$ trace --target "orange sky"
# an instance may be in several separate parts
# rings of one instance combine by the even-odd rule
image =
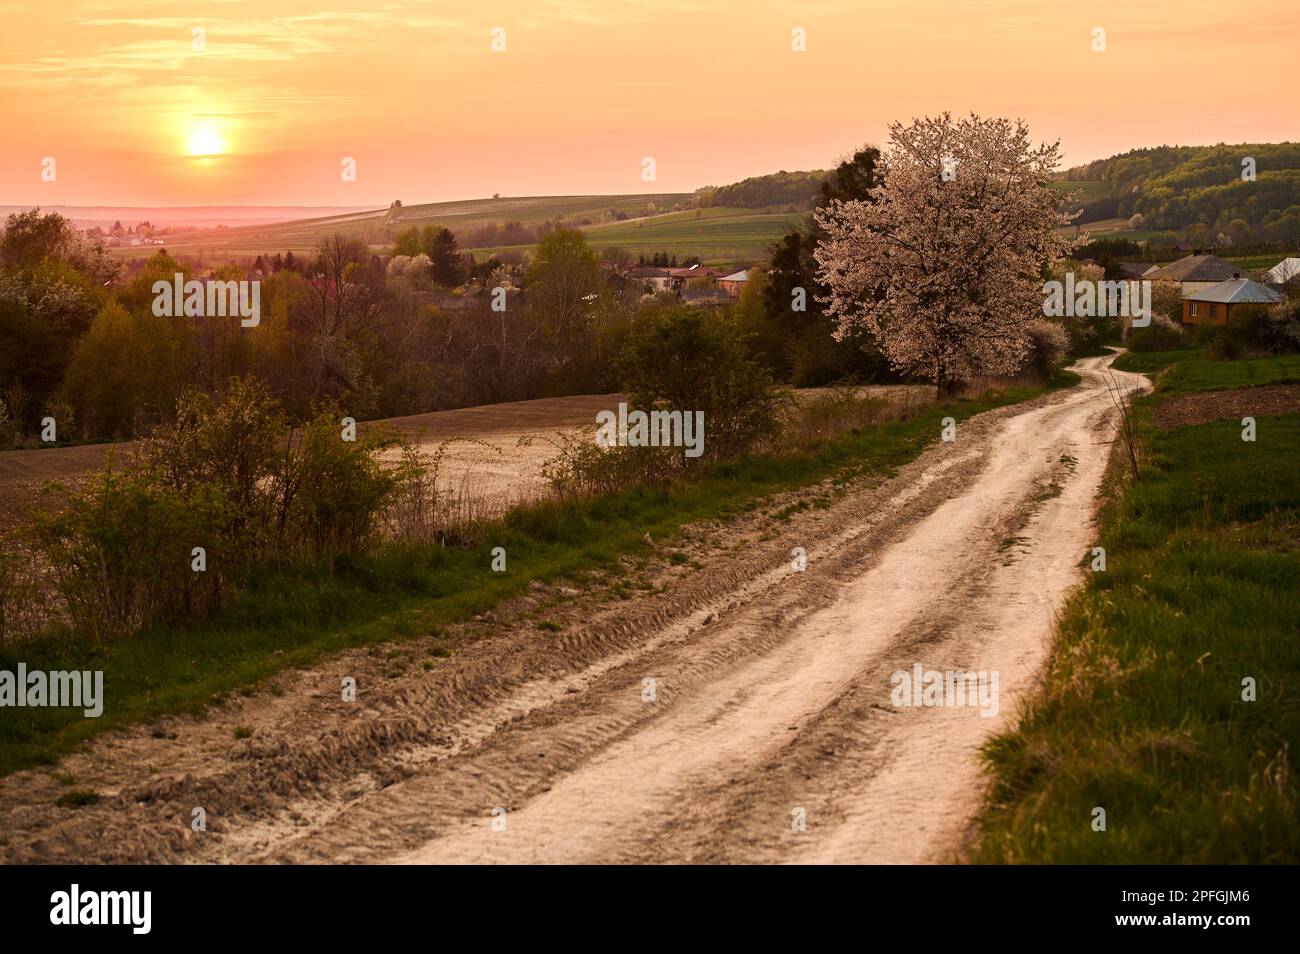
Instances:
[[[1293,0],[1100,0],[1084,4],[1048,0],[745,0],[504,0],[498,3],[262,0],[178,3],[153,0],[0,0],[0,129],[0,204],[200,205],[227,204],[383,205],[491,195],[688,191],[778,169],[819,168],[864,141],[882,142],[889,120],[945,110],[1024,117],[1036,138],[1061,139],[1068,162],[1080,162],[1145,145],[1300,139],[1300,5]],[[342,157],[356,158],[356,182],[340,181]],[[1105,53],[1089,48],[1097,25],[1108,31]],[[806,30],[807,52],[790,50],[794,27]],[[656,160],[657,181],[641,181],[644,156]],[[56,159],[54,183],[40,178],[44,156]],[[493,27],[505,29],[505,52],[491,51]],[[206,30],[206,50],[192,49],[194,27]],[[188,152],[225,151],[200,160]]]

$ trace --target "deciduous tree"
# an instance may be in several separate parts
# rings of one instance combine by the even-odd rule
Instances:
[[[815,253],[823,283],[830,289],[826,311],[838,319],[840,336],[867,327],[897,370],[932,379],[941,395],[953,393],[959,382],[979,375],[1012,373],[1020,366],[1028,350],[1027,323],[1042,313],[1041,276],[1044,266],[1067,252],[1073,244],[1055,231],[1070,218],[1061,212],[1061,194],[1049,188],[1049,178],[1059,163],[1059,144],[1032,146],[1025,123],[974,116],[956,122],[948,114],[890,126],[890,151],[879,161],[883,184],[872,190],[871,201],[834,201],[814,216],[828,236]]]

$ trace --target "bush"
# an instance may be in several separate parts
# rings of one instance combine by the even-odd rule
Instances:
[[[669,480],[681,472],[683,456],[680,449],[660,447],[600,447],[590,433],[561,433],[551,442],[558,454],[544,463],[541,473],[560,497],[579,497],[616,493]]]
[[[254,378],[233,379],[220,403],[205,393],[189,391],[178,400],[175,423],[158,429],[142,448],[142,460],[161,483],[183,494],[201,487],[211,488],[228,503],[229,525],[221,529],[224,537],[245,547],[253,546],[267,533],[273,514],[275,489],[270,480],[278,467],[283,467],[279,445],[288,431],[287,421],[262,382]]]
[[[0,396],[0,450],[9,450],[17,446],[18,440],[18,427],[12,416],[4,399]]]
[[[1151,325],[1133,330],[1125,340],[1125,346],[1131,351],[1139,353],[1149,353],[1176,350],[1190,346],[1186,334],[1176,325],[1159,315],[1153,315]]]
[[[34,634],[41,628],[45,615],[32,561],[21,557],[15,540],[0,538],[0,642]]]
[[[1030,322],[1027,327],[1029,342],[1029,349],[1025,363],[1041,381],[1048,381],[1061,366],[1069,349],[1070,342],[1066,332],[1061,326],[1043,319],[1037,319]]]
[[[117,471],[111,464],[90,478],[84,490],[74,492],[60,486],[68,506],[56,514],[36,513],[32,532],[35,543],[50,568],[71,623],[81,632],[100,638],[131,632],[148,623],[198,617],[217,605],[224,573],[217,528],[226,520],[225,501],[209,486],[182,492],[161,483],[146,471]],[[193,547],[203,547],[210,561],[204,573],[192,569]]]
[[[33,541],[52,575],[73,627],[100,638],[131,632],[152,623],[185,621],[206,615],[218,606],[228,591],[257,569],[291,556],[325,557],[332,572],[337,557],[368,545],[401,473],[385,470],[374,453],[389,441],[377,432],[350,442],[343,439],[338,408],[324,407],[308,425],[290,433],[278,406],[258,381],[234,380],[220,403],[197,393],[181,398],[176,422],[143,443],[138,460],[122,471],[109,464],[77,492],[61,487],[67,506],[56,514],[35,514]],[[203,547],[206,567],[200,573],[192,565],[195,547]]]
[[[65,443],[75,440],[77,435],[75,411],[70,403],[58,398],[51,398],[44,403],[43,416],[52,418],[55,423],[55,435],[57,443]]]
[[[1220,327],[1210,344],[1208,352],[1211,357],[1221,360],[1233,360],[1245,357],[1271,356],[1289,353],[1300,349],[1300,304],[1292,300],[1271,307],[1256,305],[1234,308],[1227,324]]]
[[[385,435],[373,434],[351,441],[341,440],[340,409],[327,406],[294,434],[282,467],[275,477],[281,540],[327,558],[331,566],[339,554],[359,550],[370,541],[391,493],[397,485],[397,475],[384,469],[373,452],[392,442]]]
[[[686,413],[704,411],[705,433],[703,459],[728,459],[750,450],[776,433],[783,399],[775,391],[770,373],[750,356],[744,340],[733,322],[715,313],[691,309],[671,309],[648,318],[635,327],[621,361],[622,380],[631,407],[646,410],[659,408]]]

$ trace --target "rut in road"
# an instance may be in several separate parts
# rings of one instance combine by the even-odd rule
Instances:
[[[82,822],[50,824],[29,846],[30,858],[61,859],[81,851],[110,860],[314,862],[920,862],[949,858],[981,795],[977,748],[1013,715],[1017,699],[1034,688],[1057,609],[1091,545],[1096,494],[1111,448],[1113,410],[1104,375],[1109,357],[1079,362],[1083,385],[1025,405],[989,412],[958,425],[956,442],[935,444],[886,483],[857,487],[825,508],[795,515],[774,539],[712,550],[700,571],[632,603],[582,606],[583,619],[552,640],[524,621],[470,647],[435,673],[400,681],[358,712],[327,705],[325,688],[311,699],[267,701],[255,740],[213,758],[212,726],[183,727],[162,779],[142,782],[124,767],[112,797],[87,810]],[[923,669],[998,673],[997,712],[975,706],[917,707],[893,705],[891,674]],[[128,764],[164,759],[163,743],[139,733],[120,742]],[[214,828],[198,838],[186,829],[191,805],[208,805]],[[303,677],[335,687],[347,660]],[[790,550],[807,549],[806,570],[794,572]],[[5,822],[39,824],[37,815],[17,810]],[[1139,388],[1143,378],[1118,374],[1123,388]]]

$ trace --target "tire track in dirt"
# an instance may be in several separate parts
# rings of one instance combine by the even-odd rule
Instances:
[[[1086,359],[1083,387],[961,423],[956,444],[937,443],[888,482],[857,482],[825,508],[796,513],[777,533],[759,514],[696,530],[691,548],[703,567],[693,574],[663,562],[656,573],[664,591],[621,604],[587,596],[557,609],[547,593],[515,601],[477,629],[493,629],[435,670],[382,681],[367,657],[348,652],[302,675],[279,697],[264,692],[202,720],[167,720],[166,728],[119,733],[66,762],[102,780],[102,802],[74,812],[50,811],[43,771],[0,780],[4,860],[205,861],[748,861],[931,860],[951,846],[979,792],[974,749],[1004,719],[1040,664],[1055,605],[1076,576],[1108,447],[1104,359]],[[895,709],[890,703],[888,675],[915,662],[934,669],[1000,669],[1003,678],[1000,716],[986,719],[969,709]],[[337,702],[338,676],[361,672],[364,708]],[[540,637],[530,620],[540,606],[569,623],[557,638]],[[209,811],[209,832],[189,832],[191,805]],[[794,574],[789,567],[791,546],[808,549],[808,569]],[[255,738],[230,746],[234,724],[254,725]],[[807,810],[808,831],[790,831],[794,807]],[[506,831],[492,830],[490,810],[507,808]],[[657,679],[657,702],[641,700],[646,677]]]
[[[690,687],[656,722],[608,747],[509,818],[504,833],[476,819],[406,856],[415,862],[522,861],[833,861],[918,862],[944,849],[973,807],[979,789],[975,749],[999,721],[970,708],[894,708],[890,703],[890,673],[922,663],[926,669],[998,670],[1007,703],[1022,691],[1041,660],[1055,607],[1072,581],[1088,538],[1083,532],[1106,460],[1093,446],[1106,416],[1093,391],[1014,417],[993,436],[986,465],[971,486],[928,514],[840,592],[832,604],[787,625],[791,635],[755,659]],[[785,785],[772,785],[772,770],[809,752],[816,769],[837,751],[826,735],[869,751],[872,757],[832,762],[833,796],[819,791],[816,773],[785,773]],[[794,833],[791,814],[812,801],[833,824]],[[1028,543],[1017,559],[998,560],[1002,542],[1018,532]],[[723,809],[697,796],[722,776]],[[752,641],[757,635],[738,619],[731,624],[731,642]],[[864,724],[859,724],[864,708],[882,713]],[[1051,481],[1065,490],[1040,500]],[[694,829],[686,840],[675,834],[680,826]]]

